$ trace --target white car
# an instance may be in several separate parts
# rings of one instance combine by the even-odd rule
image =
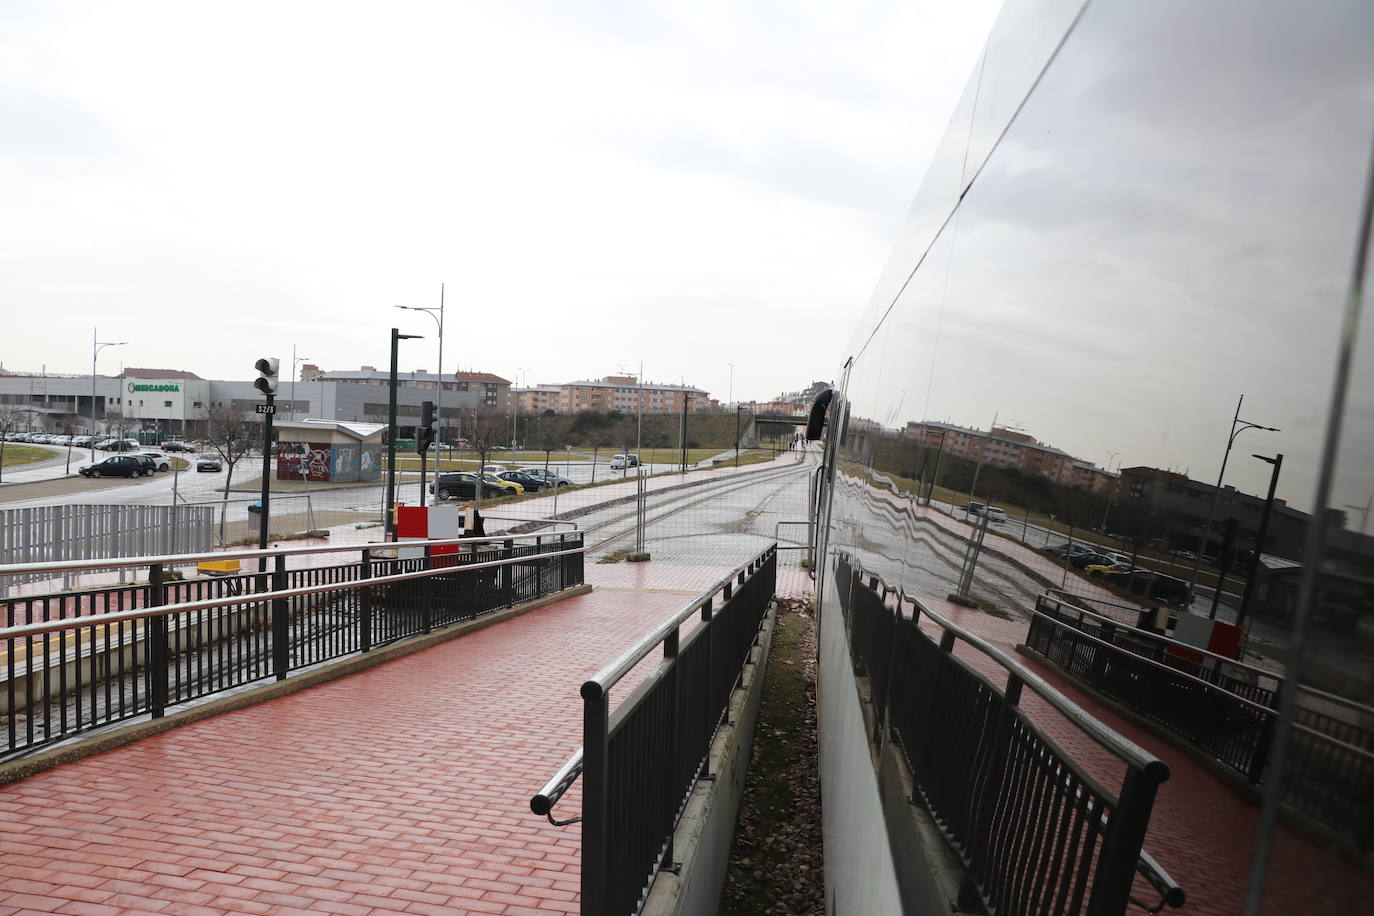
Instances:
[[[631,454],[618,454],[612,456],[610,463],[611,470],[622,469],[639,466],[641,462],[639,456]]]

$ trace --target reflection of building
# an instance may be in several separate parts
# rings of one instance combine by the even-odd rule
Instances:
[[[278,424],[277,478],[283,480],[304,480],[312,482],[346,482],[378,480],[380,476],[382,439],[386,427],[381,424],[335,422],[319,420],[283,421]]]
[[[1102,493],[1109,490],[1117,475],[1078,459],[1061,450],[1037,441],[1034,437],[1018,431],[995,427],[989,432],[933,421],[910,421],[902,434],[918,439],[923,446],[938,448],[943,443],[944,453],[998,467],[1013,469],[1043,477],[1063,485],[1080,487],[1093,493]]]
[[[1174,472],[1146,467],[1134,467],[1121,470],[1121,506],[1128,507],[1134,505],[1147,506],[1160,520],[1159,536],[1176,546],[1195,551],[1204,530],[1216,488]],[[1219,496],[1207,551],[1209,556],[1219,557],[1228,519],[1236,519],[1234,546],[1237,552],[1249,553],[1257,533],[1265,499],[1237,491],[1234,487],[1225,486]],[[1268,526],[1262,553],[1296,561],[1302,554],[1309,515],[1291,508],[1277,498]]]
[[[636,412],[642,407],[644,413],[673,413],[682,411],[685,396],[690,412],[702,410],[714,405],[706,391],[692,386],[646,382],[641,386],[635,376],[608,376],[598,380],[584,380],[555,384],[542,384],[529,388],[512,389],[522,413],[532,413],[550,409],[566,413],[586,410]]]

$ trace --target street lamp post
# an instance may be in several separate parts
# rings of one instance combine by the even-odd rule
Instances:
[[[296,345],[293,344],[292,353],[291,405],[291,410],[290,414],[292,420],[296,419],[296,414],[294,393],[297,374],[297,365],[311,358],[308,357],[298,357],[296,354]]]
[[[96,458],[95,452],[96,434],[96,405],[96,365],[99,352],[106,347],[125,345],[128,342],[98,342],[98,330],[93,327],[92,385],[91,412],[91,461],[94,462]]]
[[[1257,454],[1252,456],[1272,465],[1271,479],[1257,534],[1249,571],[1236,621],[1237,626],[1243,625],[1252,599],[1252,594],[1267,531],[1275,496],[1277,482],[1284,457],[1280,452],[1273,458]]]
[[[437,478],[439,466],[438,460],[442,451],[442,437],[441,432],[444,424],[442,412],[443,408],[443,351],[444,329],[444,290],[445,284],[441,283],[440,305],[436,308],[399,305],[394,306],[399,309],[425,312],[436,321],[438,329],[438,391],[436,399],[436,412],[437,420],[434,441],[439,447],[436,451],[436,484],[433,504],[437,505],[438,495]],[[395,366],[393,361],[393,392],[395,383]],[[407,335],[402,335],[403,340]]]
[[[1202,558],[1205,554],[1221,491],[1228,459],[1235,438],[1242,432],[1248,429],[1256,429],[1266,431],[1281,431],[1277,428],[1265,426],[1247,421],[1240,421],[1239,414],[1245,395],[1241,395],[1238,401],[1221,466],[1199,548],[1198,548],[1190,576],[1186,607],[1190,607],[1194,596]],[[1222,584],[1219,579],[1217,586],[1219,590]]]
[[[388,429],[388,472],[386,490],[386,509],[385,528],[387,540],[395,540],[395,449],[397,408],[398,341],[404,339],[422,339],[421,335],[410,335],[400,334],[397,328],[391,328],[389,391]]]

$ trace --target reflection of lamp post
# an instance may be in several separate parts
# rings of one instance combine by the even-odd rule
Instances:
[[[1239,412],[1243,403],[1243,394],[1238,402],[1217,482],[1199,547],[1197,551],[1190,577],[1186,606],[1190,607],[1194,595],[1202,558],[1205,554],[1221,490],[1228,458],[1235,439],[1241,432],[1251,428],[1267,431],[1281,431],[1276,428],[1239,420]],[[1216,586],[1219,590],[1223,584],[1219,579]]]
[[[1244,624],[1248,608],[1252,599],[1252,594],[1267,531],[1275,496],[1276,486],[1284,456],[1279,452],[1273,459],[1256,453],[1252,456],[1273,466],[1269,488],[1259,525],[1249,571],[1236,621],[1237,626]]]
[[[128,342],[99,342],[97,338],[97,331],[93,327],[92,387],[91,410],[91,459],[93,463],[96,458],[95,452],[96,432],[95,408],[96,394],[96,365],[99,352],[106,347],[124,345]]]
[[[400,334],[397,328],[391,328],[390,358],[388,430],[388,473],[386,491],[386,508],[385,529],[388,540],[395,540],[395,446],[397,414],[398,341],[404,339],[422,339],[421,335],[408,335]]]

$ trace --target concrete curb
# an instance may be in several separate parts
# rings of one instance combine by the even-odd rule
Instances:
[[[673,855],[681,858],[679,871],[659,871],[653,882],[641,913],[647,916],[675,916],[716,913],[725,884],[736,822],[749,766],[755,730],[778,612],[774,597],[760,633],[757,657],[745,666],[743,688],[733,695],[725,718],[734,725],[720,729],[711,746],[706,767],[715,779],[699,780],[692,789],[673,836]]]
[[[141,739],[222,714],[282,697],[372,668],[566,599],[591,593],[592,585],[583,584],[524,604],[498,611],[431,633],[410,637],[384,647],[325,663],[284,680],[266,683],[180,709],[159,719],[147,719],[116,725],[107,730],[0,765],[0,786],[103,752],[131,744]]]

